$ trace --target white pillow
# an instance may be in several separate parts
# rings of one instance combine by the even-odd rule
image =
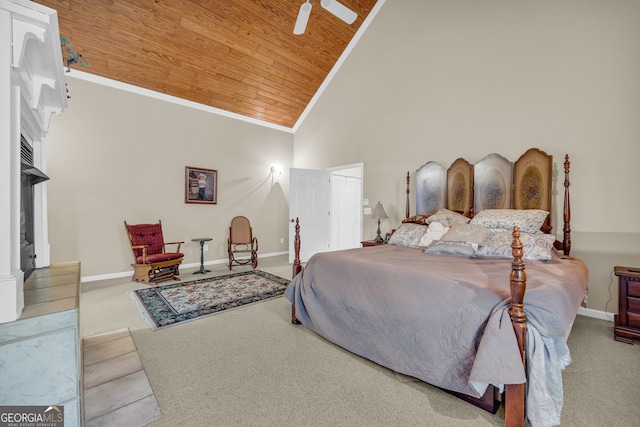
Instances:
[[[445,235],[450,228],[444,226],[438,222],[434,222],[428,225],[427,230],[420,240],[418,246],[422,247],[426,247],[430,245],[433,241],[439,240]]]

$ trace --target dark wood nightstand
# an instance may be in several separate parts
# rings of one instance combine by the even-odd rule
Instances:
[[[633,344],[633,338],[640,338],[640,268],[633,268],[616,266],[614,269],[615,275],[619,277],[619,310],[617,315],[615,315],[615,326],[614,330],[615,340],[631,344]]]
[[[387,243],[385,242],[377,242],[375,240],[371,240],[367,241],[361,241],[362,247],[376,246],[380,245],[384,245]]]

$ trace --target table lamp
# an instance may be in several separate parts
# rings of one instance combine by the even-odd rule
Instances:
[[[380,221],[383,219],[388,219],[388,216],[385,211],[381,203],[379,201],[375,207],[373,212],[371,216],[372,219],[377,219],[378,225],[377,231],[377,235],[374,241],[378,243],[382,243],[384,241],[382,237],[381,238]]]

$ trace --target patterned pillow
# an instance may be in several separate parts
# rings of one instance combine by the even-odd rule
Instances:
[[[521,232],[520,239],[524,247],[524,252],[523,259],[528,260],[550,260],[552,257],[553,245],[555,241],[555,235],[549,234],[534,234]],[[488,256],[506,258],[513,258],[511,245],[513,238],[512,233],[508,231],[496,230],[488,233],[483,243],[476,252],[476,256]]]
[[[441,239],[443,241],[462,242],[473,243],[478,245],[482,244],[486,236],[490,231],[490,230],[482,226],[472,224],[454,223],[449,230]]]
[[[519,210],[515,209],[488,209],[480,212],[474,216],[470,223],[483,226],[487,228],[496,229],[503,229],[512,231],[514,226],[518,226],[521,232],[530,233],[541,233],[540,229],[550,212],[544,210],[532,209]]]
[[[388,244],[399,246],[403,246],[417,248],[420,240],[427,230],[427,226],[413,223],[402,223],[398,229],[393,233],[389,240]]]
[[[424,254],[443,254],[464,256],[469,257],[473,257],[476,252],[477,245],[469,243],[463,242],[455,242],[445,241],[439,240],[441,241],[435,241],[424,250]]]
[[[433,222],[440,222],[443,226],[448,227],[455,223],[469,223],[470,219],[459,213],[446,209],[442,209],[437,212],[426,219],[425,223],[429,224]]]
[[[403,220],[402,223],[412,223],[421,224],[425,225],[427,223],[425,222],[428,217],[428,215],[414,215]]]

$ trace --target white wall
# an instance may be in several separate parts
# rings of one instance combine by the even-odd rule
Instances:
[[[294,136],[277,131],[70,79],[70,110],[53,121],[49,138],[49,230],[53,261],[83,260],[83,276],[127,271],[131,259],[121,221],[163,220],[170,238],[190,239],[207,233],[213,236],[211,259],[225,258],[226,227],[233,214],[255,213],[259,217],[256,234],[267,234],[259,246],[270,253],[287,249],[279,245],[279,237],[287,237],[288,175],[283,175],[273,189],[267,178],[270,165],[320,168],[365,162],[364,198],[382,201],[391,218],[382,224],[383,234],[396,226],[404,214],[405,174],[432,159],[447,166],[460,156],[473,163],[494,151],[514,160],[528,148],[537,147],[553,155],[556,170],[561,171],[564,153],[571,155],[573,253],[585,259],[590,269],[590,308],[615,312],[617,293],[609,274],[614,265],[640,265],[640,230],[635,213],[640,209],[632,170],[640,154],[640,49],[639,2],[622,0],[514,2],[504,0],[458,1],[387,1]],[[185,165],[220,169],[220,204],[215,207],[182,204],[182,174]],[[561,191],[554,199],[554,230],[561,232]],[[365,236],[375,235],[376,223],[365,217]],[[198,254],[194,244],[184,262],[197,262]],[[159,194],[148,187],[157,183],[168,191]],[[608,302],[610,285],[614,300]]]
[[[405,175],[431,159],[448,167],[459,156],[473,163],[495,151],[514,161],[530,147],[537,147],[554,156],[554,168],[561,172],[564,153],[571,157],[573,254],[584,259],[590,269],[590,308],[617,312],[617,288],[611,285],[613,300],[609,302],[610,273],[614,265],[640,265],[640,223],[636,220],[640,205],[633,169],[640,156],[640,51],[640,2],[624,0],[515,2],[504,0],[467,0],[453,1],[387,1],[294,137],[294,162],[297,167],[322,168],[338,164],[365,162],[364,198],[382,201],[391,219],[383,227],[383,233],[396,226],[404,215]],[[555,183],[561,191],[555,196],[554,229],[561,233],[562,177],[560,172]],[[365,236],[375,233],[376,222],[365,218]]]
[[[288,244],[279,244],[282,236],[288,242],[288,171],[292,164],[292,134],[67,76],[70,99],[66,113],[52,120],[47,145],[48,155],[49,232],[52,262],[81,260],[82,276],[92,278],[130,271],[133,259],[123,223],[137,223],[162,221],[166,241],[186,241],[181,250],[185,253],[184,264],[200,263],[200,247],[191,238],[212,237],[204,262],[227,259],[228,228],[232,218],[238,214],[250,218],[262,254],[285,252]],[[184,203],[185,166],[218,170],[218,205],[200,205]],[[275,164],[283,166],[284,175],[271,180],[270,167]]]

